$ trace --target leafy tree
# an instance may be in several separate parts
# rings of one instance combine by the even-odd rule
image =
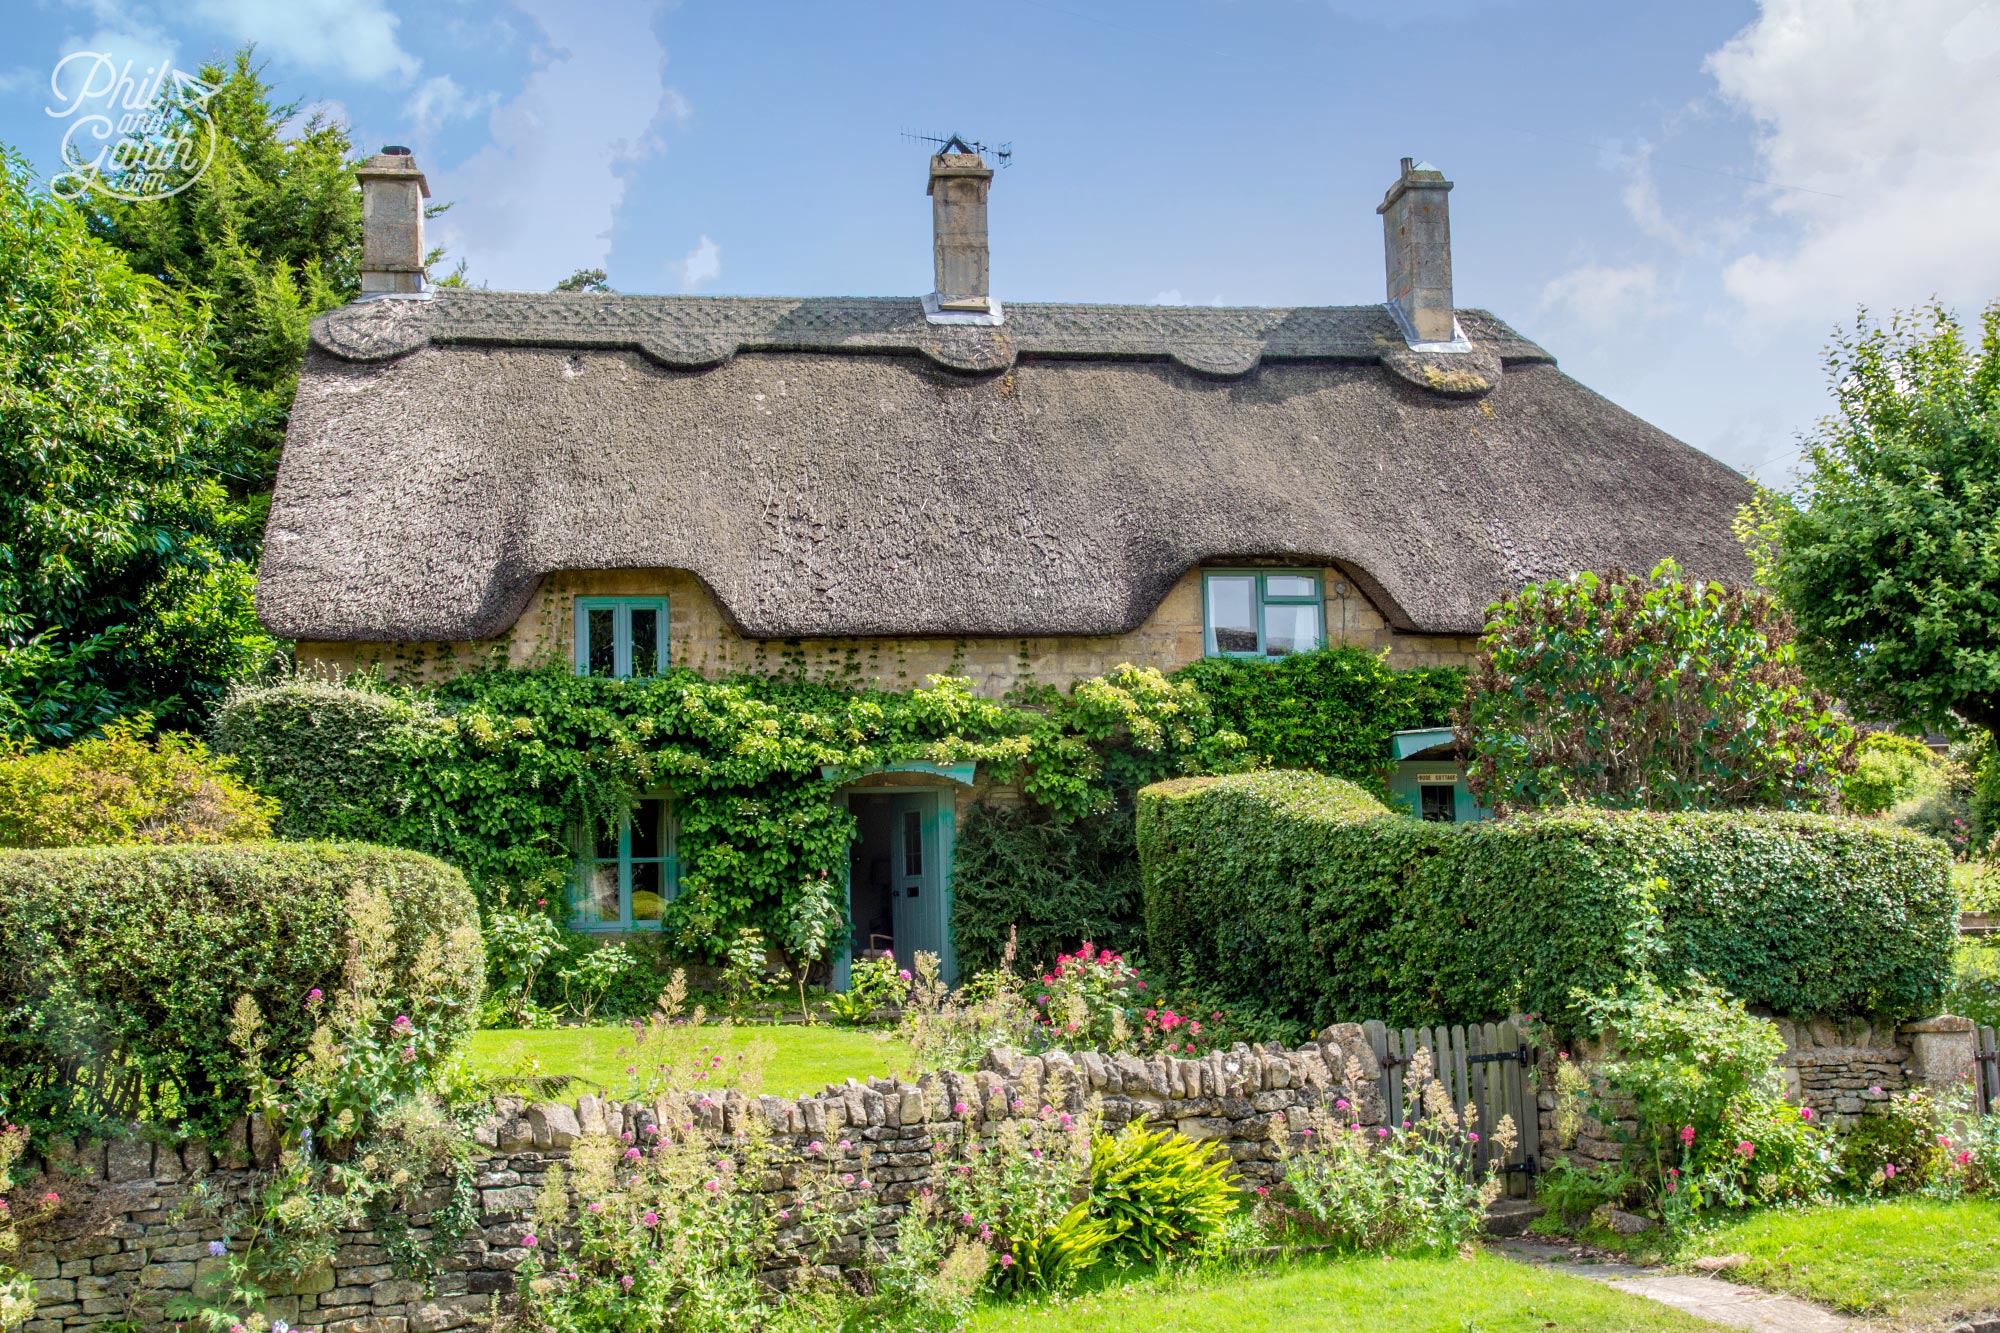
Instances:
[[[609,285],[606,271],[601,268],[580,269],[557,284],[552,290],[558,292],[581,292],[612,293],[616,290]]]
[[[257,625],[250,600],[259,515],[230,493],[258,470],[256,444],[246,425],[253,412],[215,364],[206,306],[132,270],[120,251],[92,237],[80,212],[32,188],[27,164],[16,153],[0,152],[0,523],[0,734],[43,742],[70,740],[121,713],[150,711],[172,726],[195,723],[224,680],[240,674],[273,646]]]
[[[1851,732],[1825,699],[1809,690],[1794,659],[1792,627],[1767,596],[1685,581],[1670,560],[1646,578],[1615,571],[1533,585],[1493,610],[1459,715],[1459,740],[1471,755],[1468,785],[1489,805],[1503,811],[1580,802],[1662,810],[1744,807],[1817,808],[1830,804],[1851,761]]]
[[[141,714],[108,723],[103,734],[60,749],[27,750],[18,742],[0,742],[0,847],[48,847],[140,843],[217,843],[269,838],[277,803],[254,792],[234,777],[232,761],[212,755],[200,741],[172,732],[148,741],[151,719]]]
[[[1941,306],[1893,316],[1887,327],[1870,323],[1865,311],[1852,330],[1837,333],[1827,361],[1837,409],[1808,438],[1808,470],[1795,496],[1762,495],[1741,523],[1764,580],[1798,624],[1800,659],[1817,678],[1861,714],[1929,727],[1949,727],[1952,713],[2000,739],[2000,301],[1985,311],[1976,350],[1956,320]]]
[[[125,252],[132,267],[173,287],[204,292],[212,317],[210,332],[219,371],[244,390],[252,438],[261,457],[237,482],[243,492],[268,490],[313,317],[358,296],[362,201],[352,175],[352,145],[345,127],[316,112],[299,120],[299,102],[278,103],[253,62],[254,48],[244,47],[229,66],[205,64],[199,78],[218,89],[206,106],[218,134],[214,158],[196,182],[182,193],[160,200],[124,201],[91,191],[81,199],[94,234]]]

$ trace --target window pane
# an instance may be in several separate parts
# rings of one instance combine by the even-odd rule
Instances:
[[[640,800],[632,819],[631,855],[634,859],[656,859],[664,855],[663,825],[665,801],[656,799]]]
[[[1265,607],[1266,654],[1273,656],[1320,647],[1320,604],[1315,603],[1273,604]]]
[[[621,920],[617,862],[594,862],[588,893],[588,898],[583,915],[586,920],[600,924],[618,924]]]
[[[1266,596],[1273,598],[1312,598],[1317,596],[1317,581],[1310,575],[1266,575]]]
[[[1216,650],[1220,652],[1255,652],[1257,648],[1255,578],[1251,576],[1219,576],[1208,579],[1209,612]]]
[[[903,825],[905,875],[918,876],[923,873],[921,819],[919,812],[913,810],[904,812]]]
[[[666,899],[662,889],[663,865],[659,862],[635,862],[632,866],[632,918],[634,922],[659,922]]]
[[[615,613],[613,608],[592,608],[587,612],[586,643],[588,674],[595,676],[610,676],[615,674]]]
[[[1421,800],[1421,815],[1424,820],[1434,822],[1455,822],[1455,787],[1439,785],[1425,785],[1420,788]]]
[[[659,612],[654,608],[636,608],[631,609],[632,648],[631,652],[632,676],[651,676],[659,673],[658,648]]]

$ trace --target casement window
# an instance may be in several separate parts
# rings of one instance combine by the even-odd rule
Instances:
[[[614,829],[597,831],[581,850],[577,879],[575,925],[579,930],[616,930],[657,929],[661,923],[665,905],[678,894],[678,870],[671,813],[665,797],[642,798]]]
[[[1323,624],[1324,606],[1319,573],[1313,571],[1283,570],[1204,571],[1204,612],[1205,650],[1208,655],[1273,657],[1320,648],[1324,643]]]
[[[651,676],[666,670],[668,658],[668,600],[663,597],[632,598],[582,597],[575,601],[575,670],[581,675],[616,677]]]

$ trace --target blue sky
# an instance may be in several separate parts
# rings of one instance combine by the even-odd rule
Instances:
[[[253,39],[278,92],[348,119],[359,144],[409,143],[449,211],[432,234],[494,288],[544,289],[577,267],[602,266],[625,292],[914,295],[931,287],[924,148],[902,134],[958,132],[1015,148],[992,193],[993,281],[1001,299],[1285,305],[1381,300],[1380,199],[1403,155],[1430,159],[1450,175],[1458,305],[1490,308],[1553,351],[1570,374],[1698,447],[1774,485],[1788,482],[1800,432],[1828,407],[1821,352],[1835,322],[1937,297],[1970,316],[2000,294],[2000,7],[1994,0],[1780,0],[1609,5],[1498,0],[1021,0],[995,5],[747,0],[11,0],[0,62],[0,136],[52,171],[61,128],[47,113],[50,68],[76,49],[190,69]]]

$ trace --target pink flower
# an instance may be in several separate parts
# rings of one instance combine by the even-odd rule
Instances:
[[[858,1182],[859,1189],[866,1190],[872,1189],[872,1184],[868,1180],[864,1179]]]
[[[1814,1113],[1811,1107],[1802,1107],[1799,1113],[1802,1120],[1810,1121],[1813,1117]]]
[[[816,1154],[822,1151],[823,1146],[819,1141],[815,1140],[807,1144],[806,1152]]]
[[[1480,1137],[1477,1132],[1468,1132],[1468,1141],[1472,1143],[1477,1143]]]
[[[843,1173],[840,1177],[840,1182],[845,1186],[853,1186],[856,1177],[851,1173]]]
[[[593,1201],[588,1206],[588,1211],[594,1214],[601,1214],[604,1210],[604,1205],[600,1202]]]
[[[782,1221],[788,1221],[791,1217],[791,1212],[787,1209],[781,1209],[777,1214],[778,1219]]]
[[[323,998],[323,993],[320,988],[315,987],[308,991],[306,997],[306,1002],[310,1005],[316,1005],[322,1002]]]
[[[1885,1179],[1893,1179],[1897,1173],[1898,1169],[1895,1164],[1889,1163],[1884,1166],[1883,1171]]]
[[[1695,1138],[1696,1131],[1692,1125],[1682,1127],[1680,1134],[1680,1141],[1684,1146],[1692,1144]]]
[[[908,969],[899,970],[898,976],[901,981],[907,983],[913,981],[913,975]]]
[[[1142,991],[1147,988],[1145,981],[1140,980],[1136,982],[1136,988]]]
[[[705,1188],[711,1192],[716,1192],[720,1190],[720,1186],[719,1181],[710,1178],[705,1184]]]
[[[1391,1131],[1386,1127],[1379,1127],[1377,1133],[1379,1138],[1387,1138]]]
[[[959,1220],[962,1225],[968,1226],[972,1225],[975,1219],[971,1213],[962,1213]]]
[[[1753,1159],[1756,1149],[1755,1144],[1747,1140],[1742,1140],[1736,1146],[1734,1151],[1746,1161]]]
[[[953,1105],[953,1114],[962,1116],[968,1113],[969,1109],[966,1103],[959,1101]]]
[[[658,1225],[658,1217],[656,1212],[649,1210],[643,1214],[641,1220],[643,1224],[648,1227],[652,1227]]]
[[[1337,1098],[1335,1104],[1336,1109],[1343,1110],[1349,1109],[1350,1103],[1346,1098]]]
[[[1266,1197],[1269,1193],[1269,1186],[1258,1186],[1255,1191],[1259,1197]]]
[[[42,1203],[46,1206],[56,1206],[62,1202],[58,1193],[54,1191],[49,1191],[42,1197]]]
[[[622,1287],[628,1291],[633,1287],[635,1279],[629,1275],[622,1275],[619,1280]]]
[[[850,1151],[852,1146],[850,1141],[842,1140],[838,1146],[843,1151]]]
[[[1015,1261],[1011,1253],[1006,1253],[1001,1256],[1000,1261],[1001,1267],[1010,1267],[1014,1265]]]
[[[1959,1165],[1963,1166],[1970,1165],[1972,1158],[1972,1154],[1970,1150],[1965,1150],[1960,1152],[1956,1155],[1955,1160]]]
[[[526,1248],[533,1249],[537,1247],[539,1242],[538,1237],[531,1233],[527,1233],[521,1239],[521,1245]]]
[[[397,1029],[402,1030],[406,1030],[413,1027],[412,1020],[406,1015],[398,1015],[393,1021],[392,1026]]]
[[[1879,1096],[1883,1094],[1883,1089],[1878,1086],[1871,1086],[1868,1090],[1871,1095]]]
[[[626,1160],[637,1160],[641,1155],[641,1151],[635,1146],[627,1149],[623,1155]]]

